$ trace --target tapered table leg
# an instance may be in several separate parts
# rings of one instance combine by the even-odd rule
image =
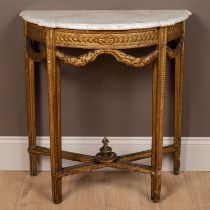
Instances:
[[[181,140],[181,130],[182,110],[182,100],[183,86],[183,82],[184,64],[184,41],[180,52],[175,59],[175,112],[174,119],[175,123],[174,128],[174,143],[176,147],[177,150],[176,151],[174,154],[174,174],[178,175],[180,170],[180,160]],[[185,26],[184,22],[183,25],[183,35],[184,37]]]
[[[62,166],[62,162],[61,139],[61,107],[60,102],[61,104],[60,87],[60,71],[59,64],[56,60],[55,54],[54,35],[54,29],[47,29],[46,39],[47,47],[47,61],[48,83],[48,93],[49,113],[50,135],[50,140],[51,162],[51,166],[52,186],[52,190],[53,202],[57,204],[62,201],[62,178],[58,177],[58,173]]]
[[[35,80],[34,63],[33,59],[29,57],[26,46],[27,38],[26,34],[27,28],[27,23],[25,23],[25,58],[26,86],[26,91],[27,111],[27,119],[28,129],[29,149],[30,149],[36,146],[36,120],[35,101]],[[29,154],[30,164],[30,173],[32,176],[36,176],[37,174],[37,156],[33,154]]]
[[[159,29],[159,46],[158,44],[159,51],[159,55],[157,60],[154,64],[153,71],[153,92],[152,96],[153,100],[152,105],[153,106],[152,113],[152,151],[151,164],[154,171],[154,172],[151,176],[151,198],[154,202],[158,202],[160,198],[161,186],[161,181],[162,159],[163,136],[163,126],[164,108],[165,86],[165,82],[166,60],[166,56],[167,34],[167,28],[165,27]]]

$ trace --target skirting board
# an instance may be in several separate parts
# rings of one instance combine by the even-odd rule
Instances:
[[[210,171],[210,137],[182,137],[181,162],[181,171]],[[29,171],[29,163],[27,150],[28,146],[28,140],[26,136],[0,136],[0,170],[14,170]],[[110,141],[110,145],[113,149],[118,155],[130,153],[145,150],[151,148],[151,137],[107,137]],[[102,145],[101,141],[103,137],[62,137],[62,144],[63,150],[93,155],[97,153]],[[163,171],[171,171],[173,167],[172,156],[167,154],[163,159]],[[39,163],[39,170],[44,171],[48,171],[50,168],[50,162],[49,157],[41,157]],[[41,146],[49,147],[49,137],[37,137],[37,144]],[[173,137],[164,137],[164,145],[167,145],[173,143]],[[78,164],[71,161],[63,161],[63,166]],[[150,163],[149,159],[145,160],[142,160],[141,163]],[[112,168],[107,170],[113,170]]]

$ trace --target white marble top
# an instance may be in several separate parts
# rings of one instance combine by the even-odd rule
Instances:
[[[167,26],[176,24],[176,23],[184,21],[189,18],[192,12],[185,10],[26,10],[20,13],[20,15],[23,19],[29,22],[43,26],[55,28],[77,29],[82,30],[121,30],[138,29]]]

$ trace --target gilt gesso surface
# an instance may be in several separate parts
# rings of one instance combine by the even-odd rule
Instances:
[[[184,10],[170,11],[164,11],[58,11],[25,11],[20,14],[25,21],[25,40],[27,107],[29,140],[30,171],[32,175],[37,175],[37,158],[42,155],[51,157],[52,192],[53,202],[59,204],[62,200],[62,177],[105,167],[110,167],[128,170],[134,172],[151,174],[151,198],[154,202],[158,202],[160,198],[161,184],[162,158],[163,154],[172,154],[174,158],[174,173],[179,175],[180,161],[181,135],[182,102],[184,47],[185,21],[189,16],[190,12]],[[114,56],[117,61],[136,68],[136,70],[151,63],[153,64],[152,88],[152,149],[150,150],[118,156],[108,144],[108,140],[105,136],[103,142],[103,147],[100,148],[100,152],[93,156],[66,151],[62,151],[61,124],[61,90],[60,63],[64,63],[76,66],[83,66],[94,61],[100,54],[108,54]],[[50,148],[41,147],[36,144],[36,116],[34,63],[46,60],[47,66],[48,93],[50,136]],[[175,99],[174,140],[173,144],[167,146],[163,146],[163,130],[165,87],[166,61],[167,57],[175,60]],[[139,48],[146,47],[151,45],[153,51],[144,56],[138,57],[127,54],[121,49]],[[79,56],[73,56],[63,52],[59,47],[70,48],[81,48],[88,49],[90,51]],[[77,161],[82,163],[78,165],[66,167],[62,167],[62,159]],[[131,162],[146,158],[151,158],[151,165],[145,165]],[[34,47],[35,42],[45,44],[46,48],[42,51],[37,51]],[[176,47],[172,48],[167,44],[171,41],[176,42]]]

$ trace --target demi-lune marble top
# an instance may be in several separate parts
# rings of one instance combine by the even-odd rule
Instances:
[[[173,25],[179,22],[185,21],[191,14],[191,12],[187,10],[26,10],[19,13],[25,21],[47,27],[56,28],[76,29],[81,30],[123,30],[138,29],[158,27]]]

